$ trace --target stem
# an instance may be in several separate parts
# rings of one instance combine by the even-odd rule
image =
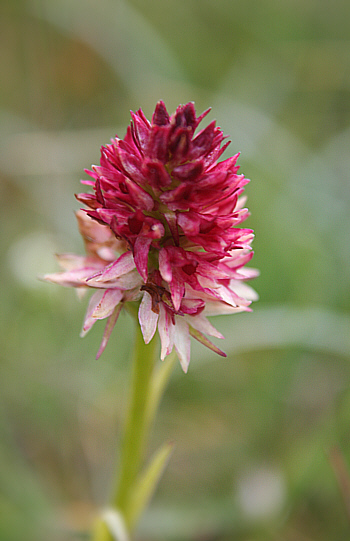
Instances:
[[[121,512],[124,517],[127,527],[129,527],[129,523],[128,510],[130,498],[130,493],[141,466],[143,456],[143,452],[149,426],[147,415],[148,411],[147,406],[151,380],[154,366],[154,359],[155,347],[158,342],[154,338],[149,345],[145,345],[139,324],[137,326],[135,344],[133,370],[132,379],[132,388],[121,451],[119,484],[112,501],[114,506]]]
[[[148,434],[153,423],[154,417],[167,382],[174,366],[174,358],[169,359],[169,363],[162,364],[154,374],[155,349],[157,345],[157,339],[153,338],[149,345],[145,345],[140,326],[136,324],[136,333],[134,345],[134,353],[131,383],[131,392],[127,411],[119,465],[119,472],[111,502],[111,509],[115,509],[122,516],[128,535],[135,528],[135,511],[132,504],[133,491],[139,478],[143,460],[144,450]],[[104,521],[100,519],[96,523],[92,538],[93,541],[114,541],[115,539],[109,531]]]

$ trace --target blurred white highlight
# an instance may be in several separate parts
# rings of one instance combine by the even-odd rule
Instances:
[[[281,472],[275,468],[263,466],[259,466],[243,475],[238,483],[237,494],[240,507],[246,518],[255,521],[267,519],[276,515],[282,511],[286,501],[287,493],[285,481]]]

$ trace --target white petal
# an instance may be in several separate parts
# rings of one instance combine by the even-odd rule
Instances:
[[[239,269],[237,269],[237,274],[241,276],[246,279],[250,279],[258,277],[260,274],[259,270],[254,268],[248,267],[243,267]]]
[[[205,310],[204,308],[203,314],[206,316],[224,315],[229,314],[238,313],[249,310],[246,306],[233,306],[224,302],[218,301],[212,300],[214,301],[206,301]]]
[[[138,316],[141,328],[145,343],[148,344],[153,337],[156,330],[158,318],[158,314],[152,311],[152,299],[150,294],[145,290],[139,309]]]
[[[255,290],[251,287],[245,283],[239,280],[231,280],[230,283],[230,289],[231,289],[239,296],[249,301],[257,301],[259,297]]]
[[[218,293],[221,300],[231,305],[236,307],[237,306],[236,297],[227,287],[221,285],[217,290],[217,294]]]
[[[195,329],[201,332],[218,338],[223,339],[224,337],[208,320],[202,313],[195,316],[185,316],[188,323]]]
[[[182,316],[175,316],[175,327],[174,342],[176,351],[182,368],[186,374],[190,360],[190,341],[189,328],[187,323]]]
[[[220,287],[215,290],[215,293],[218,294],[219,298],[223,301],[235,307],[245,306],[249,306],[251,303],[251,301],[239,295],[232,288],[221,285]],[[233,281],[235,286],[237,282],[231,280],[230,287]],[[238,285],[237,288],[238,290]]]
[[[243,209],[245,205],[247,200],[247,196],[246,195],[239,197],[239,198],[236,205],[235,210]]]

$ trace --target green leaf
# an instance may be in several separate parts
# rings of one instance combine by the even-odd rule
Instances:
[[[154,374],[152,380],[147,407],[147,413],[146,415],[149,428],[153,421],[157,411],[160,402],[168,382],[173,370],[175,363],[178,360],[174,349],[173,351],[162,363]]]
[[[149,464],[141,475],[136,483],[132,493],[127,519],[130,529],[136,524],[139,518],[149,503],[154,493],[158,483],[167,464],[173,449],[174,444],[169,442],[161,446],[157,452],[153,456]]]

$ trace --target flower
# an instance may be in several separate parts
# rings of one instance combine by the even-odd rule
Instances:
[[[183,371],[187,371],[190,358],[190,335],[220,355],[226,355],[204,335],[224,338],[210,323],[206,316],[248,311],[252,301],[257,299],[256,292],[243,282],[256,276],[257,270],[244,267],[252,257],[253,230],[238,227],[249,215],[241,195],[248,180],[238,173],[237,161],[239,154],[220,162],[218,160],[228,145],[221,130],[214,121],[196,134],[196,129],[209,110],[197,117],[193,102],[179,106],[173,115],[169,115],[163,102],[159,100],[150,123],[141,110],[131,114],[132,120],[124,139],[115,138],[101,150],[100,165],[86,171],[93,180],[83,180],[83,184],[91,186],[93,192],[77,194],[77,199],[87,207],[77,213],[80,231],[84,239],[87,253],[85,257],[68,254],[58,257],[64,272],[45,276],[46,280],[72,287],[95,290],[90,300],[84,322],[82,334],[86,333],[98,319],[108,318],[98,358],[102,352],[124,304],[131,301],[139,302],[138,317],[145,342],[149,343],[158,328],[161,344],[161,359],[165,358],[175,346]]]

